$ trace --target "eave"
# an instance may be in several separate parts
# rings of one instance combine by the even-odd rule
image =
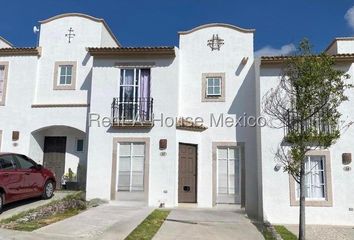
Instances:
[[[261,57],[261,65],[272,65],[283,64],[292,59],[296,57],[294,56],[265,56]],[[331,55],[335,62],[354,62],[354,54],[337,54],[335,55]]]
[[[0,56],[40,56],[41,54],[41,48],[39,47],[28,47],[26,48],[0,48]]]
[[[87,50],[90,54],[91,56],[98,57],[118,57],[122,56],[127,57],[138,56],[136,57],[145,56],[158,56],[171,57],[175,57],[175,51],[174,47],[170,46],[164,46],[160,47],[107,47],[99,47],[87,48]]]

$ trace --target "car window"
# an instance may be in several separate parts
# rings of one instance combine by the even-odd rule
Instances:
[[[4,156],[0,156],[0,170],[7,170],[14,169],[13,158],[11,155],[6,155]]]
[[[35,164],[31,161],[25,157],[20,155],[15,155],[15,157],[19,164],[18,168],[23,169],[30,169],[35,167]]]

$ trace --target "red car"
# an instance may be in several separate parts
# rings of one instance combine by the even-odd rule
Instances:
[[[31,159],[24,155],[12,153],[0,153],[0,213],[4,204],[24,199],[42,196],[42,198],[47,199],[52,198],[56,185],[55,175],[49,170],[36,163]]]

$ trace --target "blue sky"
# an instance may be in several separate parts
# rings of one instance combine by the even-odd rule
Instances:
[[[227,0],[131,0],[12,0],[1,5],[0,23],[0,35],[10,41],[16,46],[35,46],[36,39],[32,31],[33,25],[38,25],[38,21],[64,12],[81,12],[105,19],[119,40],[124,46],[171,45],[178,45],[177,31],[190,29],[198,25],[213,22],[224,22],[247,28],[256,28],[255,43],[255,50],[263,49],[265,53],[270,52],[276,54],[286,53],[292,50],[297,43],[304,37],[308,37],[314,46],[316,51],[322,51],[335,36],[354,36],[354,9],[348,12],[354,5],[353,0],[251,0],[245,1]]]

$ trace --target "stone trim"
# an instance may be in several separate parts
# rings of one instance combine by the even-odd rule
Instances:
[[[124,68],[151,68],[155,66],[157,64],[154,62],[116,62],[115,65],[115,67]]]
[[[333,205],[332,179],[331,168],[331,166],[330,151],[326,150],[312,150],[306,153],[307,156],[325,156],[325,165],[324,163],[325,171],[325,200],[306,200],[305,202],[306,206],[315,207],[332,207]],[[290,206],[299,206],[299,200],[296,199],[296,191],[295,187],[296,183],[294,179],[290,174],[289,176],[289,182],[290,202]]]
[[[243,142],[232,142],[227,141],[223,142],[212,142],[212,185],[213,183],[212,190],[212,201],[213,205],[216,205],[217,191],[217,148],[220,147],[240,147],[241,149],[241,157],[240,161],[241,165],[241,207],[245,207],[245,202],[246,204],[245,197],[245,143]]]
[[[58,61],[56,62],[55,63],[54,70],[53,89],[54,90],[75,90],[76,87],[77,63],[76,61]],[[71,84],[69,85],[61,85],[58,83],[59,71],[59,67],[63,65],[71,65],[73,66],[72,71],[72,75]]]
[[[117,157],[118,145],[120,143],[144,143],[145,145],[145,150],[144,155],[145,153],[144,174],[144,198],[146,202],[148,201],[149,185],[149,176],[150,154],[150,138],[120,137],[114,137],[113,140],[112,164],[111,181],[111,197],[110,195],[111,200],[117,200],[119,192],[118,194],[116,183],[117,177],[117,173],[118,165],[117,161],[118,155]]]
[[[202,78],[201,97],[201,101],[204,102],[225,102],[225,73],[202,73]],[[207,96],[207,78],[211,78],[212,77],[220,77],[221,79],[221,95],[219,96]]]
[[[82,104],[33,104],[32,103],[31,108],[65,108],[82,107],[88,107],[91,105],[89,104],[84,103]]]
[[[4,72],[5,70],[4,76],[3,93],[2,99],[1,97],[0,99],[0,106],[4,106],[5,105],[7,89],[8,74],[9,68],[9,62],[0,62],[0,66],[4,66]]]

